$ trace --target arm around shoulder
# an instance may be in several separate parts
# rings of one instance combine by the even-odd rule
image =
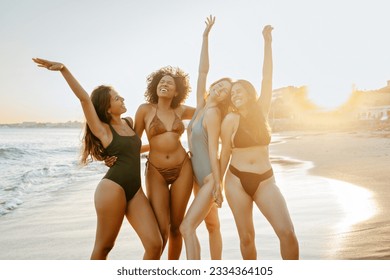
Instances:
[[[142,103],[138,108],[135,115],[135,120],[134,129],[137,135],[141,138],[143,133],[145,129],[145,118],[148,111],[150,110],[151,106],[149,103]]]
[[[193,107],[186,105],[181,105],[182,110],[181,119],[184,120],[192,119],[192,118],[194,114],[196,109]]]

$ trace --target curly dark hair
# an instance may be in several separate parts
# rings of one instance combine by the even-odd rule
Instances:
[[[191,90],[189,82],[189,75],[179,68],[178,67],[166,66],[150,74],[147,78],[147,88],[144,95],[147,102],[154,104],[158,104],[157,86],[160,81],[164,76],[169,75],[174,79],[178,95],[173,98],[171,105],[172,108],[176,108],[183,103],[187,98]]]

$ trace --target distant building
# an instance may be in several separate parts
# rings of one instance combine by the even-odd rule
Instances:
[[[388,120],[390,116],[390,79],[386,86],[382,88],[374,90],[354,90],[350,98],[343,107],[350,109],[348,110],[354,113],[358,120]]]
[[[376,120],[385,121],[390,119],[390,105],[385,105],[387,106],[374,106],[362,108],[358,111],[357,116],[358,120]]]
[[[348,101],[339,107],[332,110],[325,110],[314,104],[308,97],[308,92],[305,86],[298,87],[290,86],[273,90],[271,105],[269,116],[270,125],[273,131],[302,130],[363,129],[390,130],[390,79],[386,86],[375,90],[358,90],[354,88]]]
[[[388,81],[387,86],[379,89],[373,90],[355,90],[353,91],[350,99],[347,103],[351,103],[356,106],[360,107],[365,106],[381,106],[390,105],[390,81]]]

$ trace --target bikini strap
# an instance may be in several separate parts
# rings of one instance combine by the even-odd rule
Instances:
[[[134,129],[131,124],[129,120],[127,118],[123,118],[130,128],[134,131]]]

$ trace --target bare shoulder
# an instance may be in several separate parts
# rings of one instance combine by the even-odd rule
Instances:
[[[140,105],[139,106],[137,110],[137,114],[145,114],[149,112],[155,105],[153,104],[148,103],[144,103]]]
[[[238,121],[239,117],[239,114],[238,114],[234,112],[229,112],[231,113],[228,113],[225,117],[223,122],[228,124],[232,124]]]
[[[138,110],[145,110],[149,109],[154,105],[150,103],[141,103],[143,104],[139,105]]]
[[[231,112],[227,114],[223,120],[221,126],[221,130],[227,132],[232,133],[237,130],[239,118],[239,116],[237,113]]]
[[[124,118],[128,121],[129,121],[130,124],[132,128],[134,127],[134,123],[132,118],[129,116]]]
[[[217,107],[212,107],[208,108],[205,112],[205,116],[206,118],[210,118],[220,116],[221,112],[219,108]]]

